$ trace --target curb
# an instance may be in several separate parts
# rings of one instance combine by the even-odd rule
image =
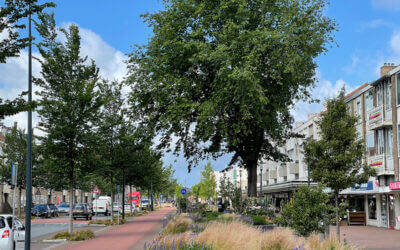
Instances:
[[[68,240],[66,239],[55,239],[53,240],[42,240],[43,243],[58,243],[65,242]]]

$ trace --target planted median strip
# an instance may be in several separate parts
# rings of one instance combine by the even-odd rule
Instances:
[[[94,238],[95,235],[93,231],[89,230],[80,230],[82,231],[78,231],[71,234],[67,232],[62,232],[58,233],[51,238],[52,239],[43,240],[43,242],[54,242],[73,241],[82,241]]]

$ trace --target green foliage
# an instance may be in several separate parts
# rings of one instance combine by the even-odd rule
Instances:
[[[179,208],[181,212],[186,211],[188,206],[189,202],[188,198],[185,196],[181,196],[183,197],[178,197],[177,199],[177,203]]]
[[[51,238],[54,239],[66,239],[70,241],[80,241],[87,240],[93,238],[94,238],[95,235],[94,235],[93,231],[89,230],[80,230],[82,231],[75,232],[71,234],[67,232],[61,232],[56,234]]]
[[[243,213],[248,205],[248,200],[242,196],[242,192],[240,188],[234,188],[233,194],[231,199],[232,201],[232,205],[236,213]]]
[[[177,155],[182,151],[189,164],[189,170],[201,160],[211,156],[218,157],[225,153],[233,153],[232,163],[239,161],[249,170],[249,196],[256,196],[255,174],[258,160],[262,158],[277,160],[285,160],[286,156],[279,151],[278,146],[291,136],[293,120],[290,110],[296,101],[309,99],[309,88],[314,85],[316,63],[314,59],[327,50],[327,44],[333,40],[331,33],[336,27],[335,23],[324,14],[327,0],[272,1],[266,0],[209,0],[203,1],[191,0],[185,1],[165,0],[165,9],[156,13],[144,15],[145,20],[152,29],[154,34],[146,45],[136,47],[129,57],[130,76],[128,80],[133,85],[130,102],[132,109],[143,121],[160,134],[160,147],[171,147],[172,136],[177,136],[174,151]]]
[[[338,97],[328,100],[327,105],[327,112],[323,113],[320,121],[317,122],[320,132],[321,140],[311,140],[305,144],[304,149],[305,161],[311,171],[311,176],[314,181],[320,182],[331,188],[335,193],[339,193],[340,191],[349,187],[356,183],[362,183],[367,182],[370,176],[375,174],[374,170],[361,161],[365,150],[364,141],[359,139],[357,132],[356,126],[358,118],[350,114],[344,99],[345,90],[343,88]]]
[[[267,217],[262,215],[252,215],[249,217],[251,217],[253,221],[253,225],[265,225],[270,224],[267,221]]]
[[[0,33],[6,36],[0,41],[0,63],[5,63],[7,58],[19,56],[20,51],[29,45],[30,41],[34,39],[34,37],[31,38],[27,37],[21,37],[19,32],[26,28],[26,22],[21,22],[21,19],[27,18],[29,14],[33,15],[42,13],[43,10],[48,7],[55,7],[55,4],[52,2],[46,2],[38,5],[37,0],[24,1],[16,0],[4,0],[0,5]],[[29,2],[31,6],[29,9]]]
[[[314,232],[324,233],[327,225],[329,225],[332,212],[332,206],[328,205],[329,201],[329,195],[323,192],[323,186],[313,187],[303,186],[298,188],[297,192],[294,193],[294,200],[283,207],[281,215],[275,219],[283,226],[288,226],[294,229],[300,236],[307,236]]]
[[[94,149],[96,144],[93,125],[98,117],[98,112],[105,101],[99,89],[99,70],[93,61],[88,63],[86,57],[82,58],[80,54],[80,39],[79,30],[76,25],[71,25],[66,29],[58,29],[66,38],[64,43],[58,42],[57,37],[57,30],[53,15],[39,14],[41,23],[37,25],[37,30],[44,40],[37,45],[42,58],[40,61],[42,78],[33,78],[34,82],[42,89],[37,93],[41,98],[38,112],[40,116],[39,128],[47,135],[41,141],[44,162],[42,171],[58,179],[60,183],[67,181],[71,193],[83,178],[79,178],[92,170],[93,166],[91,161],[96,153]],[[72,232],[72,217],[69,222],[69,232]],[[72,196],[70,196],[70,203],[73,204]]]
[[[204,167],[203,171],[201,171],[201,179],[199,184],[200,186],[200,197],[206,199],[210,200],[208,199],[215,197],[216,191],[216,186],[215,177],[213,171],[213,169],[210,162],[208,162]]]
[[[205,216],[207,221],[211,221],[216,220],[219,216],[221,214],[215,211],[206,211],[202,213],[202,215],[204,218]]]
[[[19,56],[20,51],[26,47],[34,37],[21,37],[20,32],[26,28],[26,23],[20,20],[28,17],[29,13],[32,15],[39,14],[47,7],[55,7],[54,2],[46,2],[38,5],[37,0],[24,1],[16,0],[5,0],[0,3],[0,32],[2,35],[2,39],[0,42],[0,63],[6,63],[7,58]],[[13,100],[3,100],[0,97],[0,122],[4,117],[16,114],[23,111],[27,111],[36,108],[36,102],[29,103],[25,101],[23,97],[27,92],[22,92],[19,97]],[[31,9],[29,9],[29,1],[31,5]]]
[[[321,119],[317,122],[320,132],[321,140],[316,140],[312,139],[304,145],[304,160],[310,169],[313,180],[324,184],[332,189],[335,195],[336,217],[337,226],[339,222],[339,212],[338,195],[341,190],[348,188],[357,183],[364,183],[368,181],[369,177],[376,174],[375,170],[364,163],[362,158],[365,152],[365,148],[364,141],[359,139],[357,132],[356,126],[358,118],[350,114],[344,99],[345,92],[344,87],[338,97],[328,100],[327,105],[327,112],[323,113]],[[338,225],[337,230],[338,238],[340,235],[340,230]]]
[[[183,245],[178,247],[177,249],[182,250],[213,250],[213,248],[205,245],[203,244],[195,243],[191,243],[193,244],[183,244]]]

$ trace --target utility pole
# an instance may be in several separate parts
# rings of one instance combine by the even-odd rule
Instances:
[[[30,250],[31,234],[31,216],[32,194],[32,178],[31,174],[32,168],[32,112],[30,108],[28,111],[28,132],[27,153],[26,176],[26,196],[25,227],[25,250]],[[32,101],[32,45],[31,22],[31,3],[29,3],[28,26],[29,43],[28,50],[28,104],[30,105]]]
[[[122,169],[122,179],[123,177],[122,184],[122,219],[125,219],[125,179],[124,166]]]

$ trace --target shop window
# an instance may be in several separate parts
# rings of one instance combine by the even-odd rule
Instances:
[[[368,111],[372,109],[373,107],[373,92],[371,88],[366,94],[365,97],[365,107],[366,111]]]
[[[360,196],[350,196],[348,200],[349,204],[349,210],[352,212],[361,212],[365,211],[364,208],[364,197]]]
[[[376,211],[376,195],[368,195],[368,218],[371,219],[375,219],[377,218]]]

